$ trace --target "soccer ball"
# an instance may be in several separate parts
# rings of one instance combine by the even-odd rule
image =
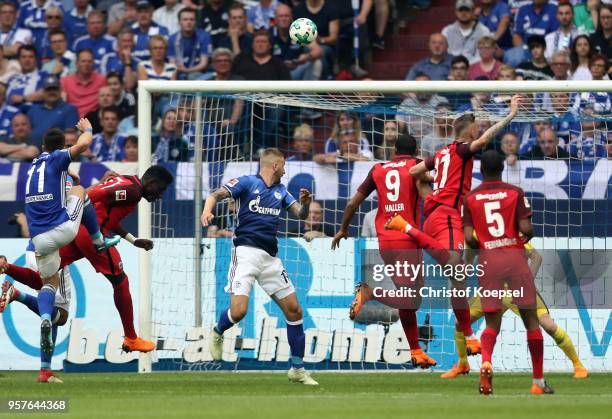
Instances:
[[[295,42],[301,45],[307,45],[316,39],[317,35],[317,28],[314,22],[307,18],[299,18],[292,22],[289,33],[291,39]]]

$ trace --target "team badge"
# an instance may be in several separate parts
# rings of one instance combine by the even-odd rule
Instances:
[[[233,187],[239,182],[238,179],[231,179],[227,184],[227,186],[231,188]]]
[[[276,199],[280,200],[282,197],[281,193],[277,191],[273,193],[275,194],[274,195]]]
[[[125,190],[117,190],[116,193],[116,201],[123,201],[127,200],[127,191]]]

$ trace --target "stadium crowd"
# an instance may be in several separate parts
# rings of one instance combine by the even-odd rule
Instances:
[[[220,0],[123,0],[31,0],[25,1],[1,0],[0,11],[0,160],[27,161],[39,155],[43,133],[52,126],[66,131],[69,142],[76,140],[75,122],[85,115],[93,124],[95,137],[91,149],[81,157],[85,161],[137,161],[136,87],[139,80],[307,80],[355,78],[366,76],[354,61],[368,48],[382,49],[394,0],[361,0],[359,10],[353,11],[350,0],[267,0],[235,2]],[[455,5],[456,21],[429,37],[429,55],[414,64],[406,76],[406,80],[609,80],[611,68],[612,0],[479,0],[456,0]],[[221,148],[245,154],[241,133],[254,113],[255,148],[275,145],[285,149],[290,160],[313,160],[322,164],[388,158],[397,134],[407,130],[419,140],[421,156],[429,156],[452,140],[451,118],[462,111],[484,112],[493,116],[506,110],[509,96],[501,94],[408,94],[384,99],[399,110],[397,116],[341,112],[333,116],[305,109],[300,110],[268,107],[223,98],[206,114],[205,151]],[[608,158],[612,143],[608,119],[612,112],[611,95],[596,92],[579,94],[537,94],[527,102],[535,114],[547,116],[538,122],[513,124],[494,144],[514,161],[521,159],[564,158],[589,159]],[[160,94],[155,98],[153,152],[155,162],[188,161],[193,158],[194,118],[191,101]],[[295,17],[308,17],[318,25],[318,39],[307,47],[296,45],[289,39],[289,26]],[[411,6],[427,8],[428,0],[410,0]],[[361,51],[354,53],[353,38],[360,39]]]

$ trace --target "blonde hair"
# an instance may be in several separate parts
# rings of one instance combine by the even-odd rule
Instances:
[[[148,46],[150,50],[152,47],[153,42],[158,41],[162,42],[164,46],[165,49],[167,50],[168,43],[165,37],[161,35],[153,35],[149,40]]]
[[[485,45],[488,46],[494,46],[496,45],[496,41],[493,37],[487,36],[482,36],[478,42],[478,47]]]
[[[504,71],[508,71],[512,72],[513,76],[516,77],[516,73],[515,69],[512,66],[505,64],[499,68],[498,74]]]
[[[277,148],[265,148],[261,154],[260,159],[260,166],[270,166],[277,161],[284,158],[284,154]]]
[[[297,126],[294,130],[293,137],[294,139],[299,136],[302,138],[307,138],[305,139],[313,140],[314,138],[314,132],[311,126],[305,123],[300,124],[302,125]]]

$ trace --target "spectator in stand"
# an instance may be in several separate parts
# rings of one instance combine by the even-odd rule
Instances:
[[[8,103],[19,108],[23,112],[27,112],[34,102],[42,101],[44,93],[42,89],[43,81],[47,74],[37,69],[37,62],[35,52],[35,48],[31,45],[23,45],[19,48],[18,55],[19,62],[21,69],[21,73],[12,77],[9,82],[7,95],[8,99]]]
[[[252,53],[240,53],[235,59],[233,65],[234,73],[243,77],[247,80],[291,80],[291,75],[288,69],[283,62],[278,58],[273,56],[271,52],[272,47],[269,33],[264,30],[256,31],[253,36]]]
[[[599,158],[605,158],[608,156],[606,148],[607,138],[607,133],[603,132],[600,128],[601,123],[593,118],[594,109],[589,103],[583,110],[581,118],[581,130],[575,133],[571,138],[567,147],[571,156],[583,160],[593,160]]]
[[[114,36],[118,34],[123,28],[132,26],[137,21],[137,0],[127,0],[113,4],[110,8],[108,15],[108,33]]]
[[[276,10],[276,26],[270,29],[273,42],[273,55],[281,59],[290,71],[292,80],[320,80],[322,69],[322,60],[323,52],[319,45],[314,41],[306,47],[293,42],[290,38],[289,33],[289,28],[293,20],[291,9],[286,4],[279,4]]]
[[[474,4],[472,0],[457,0],[455,6],[457,20],[443,29],[442,34],[446,37],[449,46],[448,49],[449,53],[455,56],[462,55],[466,57],[470,63],[476,62],[479,58],[477,49],[478,41],[484,36],[492,35],[489,29],[477,20],[474,13]]]
[[[552,122],[551,126],[557,134],[560,143],[564,146],[568,144],[572,135],[575,133],[579,133],[581,129],[581,123],[580,116],[572,112],[570,101],[570,95],[567,93],[556,92],[558,93],[549,93],[550,111],[552,114]]]
[[[529,58],[525,46],[529,37],[533,35],[544,36],[551,32],[555,31],[559,28],[559,24],[556,18],[556,6],[552,4],[547,0],[533,0],[532,2],[520,3],[515,16],[513,40],[514,47],[504,53],[504,62],[515,67]]]
[[[599,20],[599,16],[600,0],[587,0],[581,4],[576,4],[574,7],[574,22],[578,29],[580,29],[583,33],[590,34],[597,30],[597,24]]]
[[[72,51],[68,50],[68,41],[66,33],[61,30],[57,30],[49,32],[49,39],[50,47],[53,53],[53,59],[43,64],[42,71],[57,77],[62,77],[74,73],[76,70],[76,56]]]
[[[90,4],[90,0],[74,0],[74,6],[64,17],[64,24],[67,34],[69,34],[69,40],[68,38],[69,45],[73,45],[74,41],[78,38],[87,34],[87,17],[93,11],[93,7]]]
[[[597,31],[590,36],[592,44],[595,50],[609,58],[612,57],[612,4],[603,4],[599,13],[599,23]]]
[[[294,9],[294,15],[297,16],[310,19],[316,24],[318,31],[317,41],[323,51],[323,78],[329,78],[333,73],[333,66],[336,54],[336,48],[340,27],[339,14],[332,2],[328,0],[304,0],[301,4]]]
[[[373,155],[369,141],[363,135],[361,127],[361,123],[358,115],[350,112],[342,111],[337,114],[334,126],[330,137],[325,141],[324,152],[327,154],[335,154],[339,151],[340,138],[342,133],[354,133],[355,137],[359,139],[359,153],[371,159],[373,158]]]
[[[530,159],[534,160],[549,159],[569,159],[570,155],[566,150],[559,146],[559,142],[556,134],[551,128],[545,128],[539,135],[537,144],[532,148],[531,152],[521,156],[521,159]]]
[[[544,55],[546,48],[545,37],[537,35],[533,35],[529,37],[527,42],[531,57],[529,61],[522,62],[516,69],[517,77],[523,80],[550,80],[555,76]]]
[[[19,113],[13,117],[11,125],[13,136],[6,140],[0,141],[0,157],[10,161],[30,161],[35,158],[40,154],[40,144],[36,145],[32,142],[31,135],[32,131],[30,123],[26,115]]]
[[[92,110],[96,110],[98,105],[97,100],[98,93],[101,88],[106,85],[106,78],[95,71],[94,59],[94,55],[92,51],[88,49],[83,49],[77,53],[77,69],[76,73],[63,77],[60,81],[63,99],[77,107],[80,117],[82,117]]]
[[[375,150],[375,155],[378,160],[388,161],[392,159],[394,155],[395,148],[395,144],[397,140],[399,133],[399,129],[397,121],[393,120],[385,122],[383,130],[383,140],[381,146]]]
[[[577,36],[582,33],[573,23],[573,19],[574,17],[572,5],[569,3],[563,3],[558,5],[556,14],[559,25],[559,29],[546,35],[545,40],[546,46],[545,57],[549,62],[552,58],[554,52],[564,50],[569,51],[573,40]]]
[[[408,132],[415,137],[418,141],[432,130],[432,117],[414,116],[414,109],[428,110],[433,113],[438,105],[443,102],[448,104],[448,100],[443,96],[436,94],[423,92],[419,93],[409,93],[399,107],[399,114],[396,116],[401,132]],[[416,75],[415,81],[425,81],[430,80],[428,76],[424,74]]]
[[[88,34],[76,39],[73,46],[72,51],[78,54],[82,49],[88,49],[94,54],[95,66],[99,70],[102,57],[107,54],[116,50],[116,39],[112,36],[105,33],[104,14],[101,12],[94,10],[87,16],[87,32]]]
[[[190,151],[188,142],[177,129],[177,113],[175,109],[170,108],[162,115],[161,122],[159,129],[155,133],[152,139],[153,151],[153,164],[169,162],[185,162],[189,160]]]
[[[469,103],[466,105],[457,109],[457,111],[462,112],[489,112],[493,113],[498,111],[498,105],[492,102],[492,93],[475,92],[473,93]],[[482,80],[487,80],[483,78]]]
[[[113,106],[102,110],[102,118],[101,123],[103,131],[95,135],[94,134],[91,146],[91,150],[97,162],[111,161],[120,162],[125,158],[124,149],[125,137],[118,132],[118,127],[119,123],[118,112]]]
[[[177,66],[177,78],[181,80],[208,80],[213,77],[213,73],[208,70],[209,58],[212,53],[212,45],[210,35],[205,31],[196,27],[196,9],[184,8],[179,12],[178,17],[180,27],[179,31],[170,37],[168,49],[168,58]]]
[[[592,76],[590,72],[589,65],[590,60],[593,50],[590,39],[587,35],[580,35],[574,39],[570,53],[571,66],[570,69],[570,80],[591,80]]]
[[[124,158],[121,162],[127,162],[138,163],[138,136],[129,136],[125,139],[124,146]]]
[[[108,86],[112,94],[113,100],[113,105],[118,108],[120,120],[135,114],[136,100],[133,94],[126,91],[123,82],[119,73],[111,72],[106,77]]]
[[[428,44],[430,52],[430,56],[417,61],[411,68],[405,78],[407,80],[414,80],[418,74],[427,74],[431,80],[445,80],[448,78],[453,57],[448,52],[448,45],[446,37],[440,33],[435,33],[430,35]]]
[[[505,157],[506,164],[510,167],[514,167],[519,159],[519,140],[517,134],[511,131],[504,133],[500,141],[501,145],[501,150]]]
[[[510,10],[507,4],[504,0],[480,0],[480,6],[476,11],[478,16],[479,22],[486,26],[490,31],[497,44],[502,48],[507,48],[512,46],[512,42],[510,30]]]
[[[44,93],[43,103],[39,104],[34,104],[27,114],[28,119],[31,121],[32,129],[32,139],[37,143],[42,143],[44,135],[49,128],[58,128],[62,130],[75,126],[79,119],[78,111],[74,106],[62,100],[59,80],[54,76],[48,76],[43,83]]]
[[[229,14],[229,8],[226,4],[225,0],[208,0],[207,6],[201,9],[202,27],[211,37],[214,49],[220,46],[220,40],[227,34]]]
[[[570,55],[568,51],[562,50],[554,53],[551,58],[550,63],[554,75],[553,80],[567,80],[569,76],[569,72],[571,65]]]
[[[541,119],[529,124],[514,124],[513,126],[520,128],[519,137],[520,141],[519,152],[520,155],[525,155],[532,152],[533,148],[537,145],[542,133],[546,129],[551,129],[552,125],[548,119]],[[565,144],[561,145],[565,147]]]
[[[339,131],[337,143],[338,150],[336,152],[332,153],[327,152],[322,154],[316,154],[313,158],[314,161],[320,164],[336,164],[340,162],[368,161],[373,159],[373,155],[371,151],[367,151],[363,150],[362,145],[355,130],[348,129]]]
[[[385,49],[385,42],[384,38],[389,18],[391,6],[389,0],[374,0],[375,22],[375,26],[374,37],[372,41],[372,47],[383,50]]]
[[[247,21],[246,12],[243,5],[239,3],[234,3],[229,9],[229,22],[226,34],[218,34],[217,47],[229,48],[236,55],[240,54],[241,52],[250,53],[252,44],[253,34],[247,31]]]
[[[47,9],[45,13],[45,17],[47,24],[47,28],[38,36],[34,37],[34,45],[36,49],[39,62],[46,62],[52,59],[54,55],[50,42],[49,33],[62,30],[63,26],[64,13],[60,7],[54,6]]]
[[[175,64],[168,62],[167,57],[167,41],[162,35],[153,35],[149,41],[149,51],[150,59],[142,61],[138,64],[138,80],[145,80],[152,79],[157,80],[176,80],[177,76],[177,68]]]
[[[28,29],[17,26],[17,7],[15,3],[9,0],[5,0],[0,3],[0,43],[4,48],[4,55],[9,58],[17,58],[19,46],[26,45],[31,45],[33,42],[33,37],[31,31]]]
[[[179,21],[179,12],[186,7],[178,0],[164,0],[164,5],[155,10],[153,14],[153,20],[158,24],[162,26],[167,28],[170,36],[176,33],[180,30]]]
[[[436,106],[433,127],[432,131],[423,137],[420,144],[421,158],[433,157],[438,150],[454,142],[452,125],[453,121],[452,110],[449,103],[441,102]]]
[[[135,36],[135,44],[133,52],[133,55],[140,60],[147,60],[150,58],[149,41],[153,36],[161,36],[167,39],[168,35],[168,29],[159,25],[153,21],[153,5],[147,0],[138,0],[137,7],[137,22],[132,25],[131,28]]]
[[[305,122],[294,129],[292,147],[289,151],[286,161],[311,161],[313,158],[313,151],[314,133],[312,127]]]
[[[21,68],[17,60],[7,59],[4,55],[4,48],[0,43],[0,83],[7,84],[12,77],[20,73]]]
[[[45,12],[51,7],[61,7],[61,3],[55,0],[30,0],[30,1],[21,2],[18,13],[17,27],[28,29],[31,31],[33,39],[41,39],[42,38],[47,27],[47,22],[45,16]]]
[[[102,86],[97,93],[98,104],[95,110],[88,112],[85,116],[90,122],[92,126],[93,133],[96,134],[102,131],[102,127],[101,123],[103,110],[112,106],[114,101],[113,95],[109,86]]]
[[[316,238],[333,237],[335,234],[335,230],[333,226],[325,223],[324,212],[320,203],[313,200],[310,205],[307,218],[297,227],[288,232],[289,236],[296,236],[304,238],[308,242],[309,242]]]
[[[121,75],[125,84],[126,89],[130,91],[135,90],[137,79],[137,69],[140,61],[131,55],[134,48],[134,36],[130,28],[123,28],[118,35],[118,51],[112,51],[103,56],[100,65],[102,74],[107,74],[115,72]]]
[[[516,80],[516,72],[514,68],[508,65],[504,64],[499,70],[497,79],[500,81],[512,81]]]
[[[595,115],[608,115],[612,112],[611,95],[607,92],[581,92],[583,93],[576,94],[573,107],[574,114],[582,114],[588,107]],[[608,58],[600,54],[596,54],[591,57],[589,67],[590,73],[592,76],[592,80],[604,80],[609,63]]]
[[[459,81],[466,81],[469,67],[469,62],[464,56],[460,55],[455,57],[451,61],[451,67],[448,80]],[[453,109],[457,109],[468,104],[471,98],[471,93],[460,93],[446,92],[439,94],[443,97],[450,103]]]
[[[259,0],[258,3],[250,8],[247,13],[248,29],[250,32],[254,32],[255,30],[264,29],[268,30],[275,26],[275,19],[276,10],[279,4],[279,0]]]
[[[475,62],[469,67],[468,74],[468,78],[471,80],[475,80],[480,77],[485,77],[490,80],[496,80],[498,76],[498,73],[503,64],[499,61],[495,59],[495,53],[497,46],[494,38],[490,36],[483,36],[478,42],[478,49],[480,57],[480,61]]]
[[[0,141],[5,141],[11,136],[12,132],[11,126],[11,122],[14,116],[19,113],[19,109],[6,103],[6,99],[7,87],[4,83],[0,83]]]

